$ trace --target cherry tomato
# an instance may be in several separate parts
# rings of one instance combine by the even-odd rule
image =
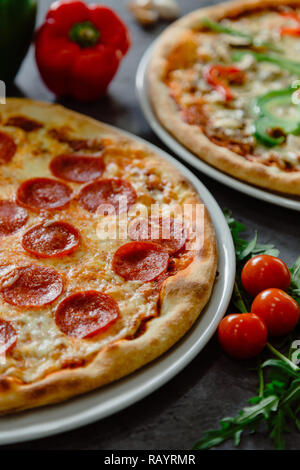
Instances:
[[[278,258],[268,255],[257,255],[250,259],[245,265],[242,271],[241,278],[245,290],[253,296],[257,295],[260,292],[268,288],[275,287],[279,288],[283,290],[287,290],[290,284],[291,275],[288,268],[284,262]]]
[[[257,315],[264,321],[271,336],[280,336],[288,333],[294,329],[299,320],[300,314],[299,307],[296,301],[283,290],[275,288],[271,288],[263,291],[258,294],[252,303],[251,312]]]
[[[232,357],[240,359],[245,359],[254,357],[262,351],[267,341],[267,329],[263,320],[253,313],[246,313],[242,314],[232,314],[225,317],[219,325],[218,333],[219,341],[223,349]]]

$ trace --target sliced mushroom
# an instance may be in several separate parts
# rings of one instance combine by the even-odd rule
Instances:
[[[234,46],[246,46],[251,44],[251,39],[247,37],[237,36],[228,34],[224,34],[223,37],[224,41],[228,44]]]
[[[255,58],[250,54],[245,54],[238,63],[238,65],[239,69],[244,70],[242,71],[248,70],[254,67],[255,69],[256,63],[257,65]]]

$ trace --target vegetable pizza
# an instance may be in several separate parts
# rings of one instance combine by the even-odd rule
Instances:
[[[272,190],[300,196],[300,71],[299,48],[300,24],[300,2],[296,0],[245,0],[226,3],[193,12],[169,27],[157,42],[148,72],[150,97],[159,120],[178,140],[202,159],[224,172],[250,183]]]

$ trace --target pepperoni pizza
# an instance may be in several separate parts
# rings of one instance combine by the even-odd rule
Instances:
[[[4,413],[60,401],[116,380],[154,359],[178,341],[193,324],[210,297],[216,271],[216,248],[214,231],[207,211],[203,208],[201,220],[201,244],[194,243],[199,233],[193,229],[200,221],[194,220],[198,205],[203,206],[195,190],[173,166],[140,143],[103,124],[58,106],[21,99],[8,99],[7,104],[0,107],[0,394],[0,412]],[[179,209],[187,205],[193,208],[188,217],[179,219]],[[164,230],[166,219],[170,221],[168,235]],[[154,217],[151,213],[153,205],[158,211]],[[124,220],[128,229],[124,237]]]

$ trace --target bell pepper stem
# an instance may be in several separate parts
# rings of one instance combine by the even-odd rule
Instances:
[[[72,41],[78,44],[81,48],[89,47],[93,46],[99,42],[100,35],[100,31],[94,26],[92,22],[88,21],[79,23],[75,23],[72,27],[69,33],[69,36]]]

